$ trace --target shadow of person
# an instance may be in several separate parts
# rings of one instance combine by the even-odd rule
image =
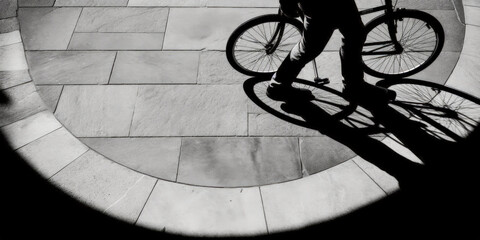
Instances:
[[[5,95],[3,91],[0,91],[0,105],[3,104],[8,104],[10,101],[9,97],[6,94]]]

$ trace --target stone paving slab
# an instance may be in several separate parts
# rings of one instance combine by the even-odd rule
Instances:
[[[447,10],[423,10],[428,13],[429,13],[439,20],[442,25],[444,29],[445,35],[445,42],[442,51],[451,52],[458,52],[462,51],[463,42],[464,42],[463,36],[465,35],[465,28],[458,20],[457,15],[455,11]]]
[[[263,212],[261,195],[258,188],[212,188],[196,187],[162,181],[158,181],[143,211],[138,220],[137,225],[174,234],[190,235],[197,236],[240,236],[266,234],[267,230]]]
[[[15,150],[63,126],[56,119],[51,113],[47,111],[43,111],[8,125],[1,127],[0,130],[5,137],[9,143],[12,149]]]
[[[0,71],[9,71],[24,70],[28,69],[28,66],[25,57],[24,49],[22,43],[14,43],[14,44],[3,46],[0,47]]]
[[[249,126],[248,131],[249,136],[321,136],[322,134],[315,130],[310,129],[306,128],[287,122],[276,117],[268,113],[263,113],[259,114],[248,114],[248,122]]]
[[[17,4],[17,0],[2,0],[0,3],[0,9],[2,9],[2,11],[0,11],[0,19],[15,17],[16,15]]]
[[[203,51],[200,55],[200,60],[198,74],[198,84],[243,84],[244,81],[249,78],[249,77],[238,72],[232,68],[228,62],[226,57],[226,53],[222,51]]]
[[[31,81],[30,76],[28,70],[19,70],[15,71],[0,71],[0,89],[4,89],[12,87]]]
[[[74,33],[71,42],[68,47],[68,50],[162,50],[163,45],[164,33]]]
[[[46,110],[46,109],[41,99],[36,92],[36,89],[33,83],[29,82],[24,84],[1,91],[10,101],[12,103],[8,105],[0,105],[0,112],[2,113],[0,119],[0,126],[10,124],[39,112]]]
[[[154,177],[170,181],[175,181],[176,179],[180,152],[181,140],[180,138],[81,138],[81,141],[93,149],[110,159],[114,160],[118,163],[136,171],[147,174]]]
[[[153,52],[141,51],[122,52],[124,51],[118,53],[115,64],[110,83],[115,84],[186,84],[190,83],[195,84],[197,81],[197,76],[200,52],[182,52],[157,51]]]
[[[235,28],[245,21],[256,16],[268,13],[275,13],[276,9],[267,9],[245,8],[241,9],[223,8],[172,8],[170,12],[165,38],[164,49],[169,50],[224,50],[229,36]]]
[[[32,77],[36,84],[108,84],[115,57],[115,52],[75,51],[27,51],[27,60],[30,67],[30,72]]]
[[[59,85],[46,85],[38,86],[37,84],[36,88],[38,93],[47,107],[53,112],[55,112],[61,93],[63,89],[63,86]]]
[[[26,51],[27,50],[66,50],[81,11],[81,8],[20,8],[18,11],[18,17],[22,31],[22,36]]]
[[[53,6],[56,0],[18,0],[18,7],[49,7]]]
[[[426,69],[416,74],[407,78],[424,80],[433,82],[444,85],[448,79],[455,67],[456,69],[457,62],[460,56],[460,52],[442,52],[434,62]]]
[[[130,136],[237,136],[246,135],[247,131],[247,101],[241,86],[235,85],[212,86],[198,85],[178,85],[174,86],[139,86],[138,98],[136,102],[135,111]]]
[[[438,0],[432,1],[406,0],[399,0],[397,6],[397,7],[402,8],[416,9],[423,10],[453,10],[455,9],[453,4],[451,0]]]
[[[52,183],[75,197],[82,202],[100,211],[119,217],[123,220],[133,223],[138,217],[156,181],[156,179],[140,174],[117,164],[92,151],[88,151],[50,179]]]
[[[399,183],[397,179],[375,165],[364,159],[356,155],[352,160],[377,184],[382,190],[388,194],[392,194],[400,189]]]
[[[331,219],[341,214],[345,214],[359,207],[366,205],[379,199],[386,195],[353,161],[348,161],[335,167],[303,179],[291,182],[260,187],[263,201],[265,214],[268,225],[269,232],[273,233],[288,230],[292,230]]]
[[[458,63],[455,69],[446,84],[448,86],[462,91],[472,95],[473,96],[480,97],[480,57],[463,54],[458,61]]]
[[[144,7],[152,7],[156,6],[165,7],[202,7],[206,5],[206,0],[129,0],[128,2],[128,6],[131,7],[135,7],[139,6]]]
[[[301,137],[299,144],[300,144],[301,158],[306,174],[311,175],[325,170],[335,166],[344,162],[351,159],[357,155],[354,152],[344,145],[338,142],[327,137]]]
[[[126,6],[128,2],[128,0],[55,0],[55,6],[59,6],[57,7],[64,6]]]
[[[480,8],[478,7],[473,7],[467,6],[466,8],[465,6],[466,23],[472,25],[476,26],[480,26],[480,18],[479,16],[480,12]]]
[[[479,0],[463,0],[463,3],[465,7],[470,6],[475,6],[480,7],[480,2],[477,1]]]
[[[57,107],[56,116],[76,137],[101,137],[128,136],[133,114],[135,99],[137,95],[137,86],[65,86]]]
[[[297,138],[212,138],[183,138],[182,143],[182,148],[177,181],[183,183],[202,186],[225,187],[235,187],[256,186],[282,182],[297,179],[302,177],[302,172]]]
[[[50,178],[81,155],[89,150],[89,148],[83,144],[76,138],[69,133],[65,128],[61,128],[49,134],[32,142],[25,146],[17,150],[17,151],[23,158],[46,178]]]
[[[81,14],[74,32],[144,32],[142,33],[151,32],[165,32],[166,25],[168,14],[168,8],[123,8],[125,7],[118,8],[114,7],[100,8],[84,8]]]
[[[19,30],[19,24],[17,18],[9,18],[5,19],[0,19],[0,33],[8,33],[14,31]]]
[[[12,31],[14,32],[0,34],[0,47],[1,47],[21,42],[21,38],[20,33],[19,31]]]
[[[466,28],[465,39],[462,54],[463,55],[468,55],[473,56],[480,57],[480,41],[477,40],[480,38],[480,27],[473,26],[468,24]]]

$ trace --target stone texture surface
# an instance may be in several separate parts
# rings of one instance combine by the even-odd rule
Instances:
[[[19,30],[19,24],[17,18],[9,18],[5,19],[0,19],[0,33],[8,33],[14,31]]]
[[[413,9],[428,10],[454,10],[454,6],[451,0],[444,0],[428,1],[408,0],[401,0],[403,1],[398,1],[397,7]]]
[[[262,114],[248,114],[248,122],[249,126],[248,131],[249,136],[321,136],[322,134],[315,130],[296,125],[285,121],[278,118],[268,113]]]
[[[20,23],[24,45],[26,50],[66,50],[81,11],[81,8],[20,8],[18,12],[18,18]]]
[[[128,1],[128,6],[152,6],[171,7],[196,7],[205,6],[207,0],[132,0]]]
[[[54,5],[55,1],[56,0],[18,0],[18,6],[21,7],[50,7]]]
[[[179,182],[204,186],[227,187],[238,187],[262,185],[287,181],[297,179],[302,177],[300,159],[297,138],[215,138],[187,138],[182,140],[182,148],[177,182]]]
[[[56,0],[55,2],[55,6],[126,6],[128,1],[129,0]]]
[[[446,84],[448,86],[460,90],[476,97],[480,97],[480,57],[463,54],[460,58],[456,67]]]
[[[142,33],[151,32],[165,32],[165,30],[168,14],[168,9],[164,8],[113,8],[110,7],[106,8],[84,8],[74,32],[138,32]]]
[[[0,71],[0,89],[3,89],[8,88],[22,84],[31,81],[30,76],[28,70],[18,70],[16,71]]]
[[[475,6],[480,7],[480,2],[479,2],[476,0],[463,0],[464,5],[467,6]]]
[[[61,125],[55,118],[51,113],[44,111],[18,121],[8,125],[1,127],[0,129],[9,143],[13,150],[21,147],[61,127]]]
[[[128,136],[137,92],[137,86],[65,86],[57,107],[56,116],[76,137],[83,137]]]
[[[480,9],[479,7],[475,7],[467,6],[463,9],[465,9],[466,20],[466,24],[474,25],[476,26],[480,26],[480,19],[479,15],[480,13]]]
[[[226,57],[226,53],[221,51],[206,51],[201,53],[200,58],[200,62],[198,76],[198,82],[201,84],[241,84],[250,77],[237,72],[228,62]]]
[[[0,19],[15,17],[16,16],[17,4],[17,0],[2,0],[0,3],[0,9],[2,9],[0,12]]]
[[[0,126],[3,126],[40,112],[46,110],[46,108],[38,94],[37,94],[35,86],[30,82],[14,87],[1,91],[10,100],[10,104],[6,105],[0,105],[0,112],[2,113],[0,119]]]
[[[478,40],[480,37],[480,27],[473,26],[469,25],[467,25],[466,29],[464,47],[463,45],[462,55],[468,55],[473,56],[480,57],[480,43]]]
[[[9,71],[24,70],[28,69],[27,63],[25,59],[25,55],[24,50],[22,43],[16,43],[9,45],[0,47],[0,71]]]
[[[81,143],[78,139],[73,136],[64,128],[61,128],[49,134],[39,139],[38,139],[19,149],[17,151],[23,158],[46,178],[49,178],[69,164],[88,150],[88,147]]]
[[[76,51],[35,51],[31,52],[27,52],[27,58],[32,78],[36,84],[107,84],[112,70],[115,57],[115,52]]]
[[[306,174],[311,175],[323,171],[353,158],[356,154],[346,146],[338,142],[327,137],[316,137],[312,138],[300,138],[300,142],[301,158]]]
[[[460,52],[442,52],[436,60],[428,67],[424,70],[408,78],[416,79],[425,80],[437,83],[443,85],[447,81],[455,67],[460,56]]]
[[[242,236],[264,234],[267,232],[265,220],[262,207],[262,201],[258,188],[245,188],[239,189],[217,188],[208,188],[196,187],[159,181],[156,185],[137,223],[137,225],[158,230],[163,230],[168,233],[192,235],[193,236],[231,236],[240,235]]]
[[[173,52],[157,51],[153,52],[139,51],[134,51],[130,52],[119,52],[116,59],[115,66],[110,83],[115,84],[131,83],[144,84],[163,84],[168,83],[173,84],[192,83],[196,83],[198,69],[199,53],[197,52]]]
[[[181,142],[180,138],[82,138],[81,141],[88,145],[88,146],[112,160],[122,165],[139,172],[147,174],[151,176],[171,181],[176,181]]]
[[[463,37],[461,37],[465,35],[465,27],[458,20],[457,14],[453,11],[445,10],[425,10],[425,12],[429,13],[439,20],[442,25],[444,29],[445,35],[445,43],[442,51],[453,52],[460,52],[462,49],[463,41]]]
[[[164,33],[74,33],[68,48],[70,50],[162,50]]]
[[[155,179],[135,172],[113,162],[92,151],[88,151],[50,179],[56,185],[79,200],[96,209],[122,218],[122,219],[133,223],[138,217],[155,183]]]
[[[169,20],[166,33],[164,48],[168,50],[178,49],[187,50],[200,50],[204,49],[211,50],[224,50],[228,38],[235,28],[245,21],[256,16],[268,13],[275,13],[276,9],[253,9],[206,8],[176,8],[170,10]]]
[[[48,85],[43,85],[41,86],[37,85],[36,87],[38,91],[38,93],[48,108],[53,112],[55,112],[61,93],[63,89],[63,86],[59,85],[61,86],[55,85],[56,86]]]
[[[386,195],[353,161],[348,161],[335,167],[304,179],[287,183],[267,186],[262,186],[261,190],[265,213],[269,231],[271,233],[299,228],[304,226],[321,222],[349,212],[381,198]]]
[[[181,85],[179,86],[140,86],[135,111],[131,132],[131,136],[227,136],[246,135],[247,127],[246,111],[247,109],[246,101],[241,86],[234,85],[214,86],[201,86]]]
[[[375,165],[365,160],[358,156],[352,159],[374,182],[380,187],[383,189],[382,190],[388,194],[391,194],[399,190],[399,183],[397,179],[386,172]]]
[[[20,33],[19,31],[12,31],[14,32],[0,34],[0,47],[13,44],[15,43],[19,43],[21,42],[21,38]]]

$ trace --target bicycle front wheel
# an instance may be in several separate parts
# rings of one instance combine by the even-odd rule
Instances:
[[[226,50],[227,58],[232,67],[241,73],[251,76],[268,77],[274,73],[296,43],[300,41],[302,33],[303,26],[301,22],[297,20],[275,14],[270,14],[254,18],[240,25],[231,35],[227,43]]]
[[[439,55],[443,46],[445,39],[444,31],[442,25],[436,18],[425,12],[414,10],[401,10],[396,12],[391,16],[383,15],[371,21],[366,27],[367,36],[362,53],[363,62],[365,67],[365,72],[370,75],[381,78],[389,78],[393,77],[400,78],[410,76],[423,70],[431,64]],[[393,38],[397,39],[392,39],[391,30],[396,32]],[[389,25],[394,27],[395,29],[389,28]]]

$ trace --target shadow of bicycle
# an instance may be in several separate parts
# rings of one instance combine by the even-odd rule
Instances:
[[[443,227],[450,229],[467,228],[472,225],[466,216],[475,204],[471,197],[475,188],[472,170],[477,153],[476,149],[480,139],[480,99],[457,90],[438,84],[415,79],[383,80],[376,84],[397,91],[397,99],[389,104],[356,105],[345,100],[340,90],[324,86],[317,86],[299,78],[295,82],[296,87],[309,89],[316,98],[312,100],[299,98],[293,101],[283,102],[274,102],[265,95],[267,80],[252,78],[245,82],[244,89],[249,98],[262,109],[285,121],[315,130],[347,146],[359,156],[397,179],[401,189],[390,196],[380,204],[363,209],[331,222],[310,227],[304,230],[315,232],[328,226],[338,226],[339,222],[365,221],[362,225],[370,223],[393,230],[405,227],[405,223],[422,226],[422,230],[437,231]],[[384,144],[378,134],[386,138],[390,138],[406,147],[420,159],[421,163],[408,159]]]

